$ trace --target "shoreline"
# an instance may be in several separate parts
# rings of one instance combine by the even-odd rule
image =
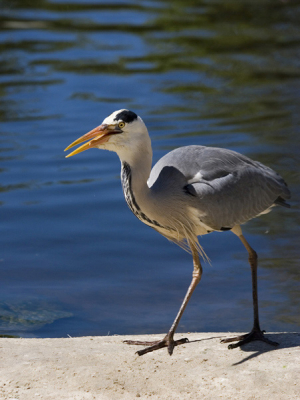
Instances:
[[[166,348],[140,356],[135,353],[141,346],[123,344],[123,340],[133,339],[146,341],[161,339],[164,335],[143,335],[92,337],[84,337],[49,339],[0,338],[0,399],[85,400],[96,399],[102,400],[153,399],[157,400],[214,399],[218,398],[244,400],[267,398],[278,399],[300,399],[300,333],[270,333],[265,336],[280,343],[277,348],[258,341],[250,343],[238,349],[228,350],[227,345],[219,342],[222,337],[231,337],[237,333],[189,333],[176,335],[176,340],[187,336],[190,342],[175,347],[174,353],[170,358]]]

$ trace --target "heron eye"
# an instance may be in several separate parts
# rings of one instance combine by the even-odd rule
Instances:
[[[125,124],[122,120],[118,125],[119,128],[121,129],[125,127]]]

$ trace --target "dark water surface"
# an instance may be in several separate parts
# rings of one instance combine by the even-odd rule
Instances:
[[[180,0],[164,1],[2,0],[0,22],[0,119],[0,211],[1,215],[0,292],[0,333],[42,337],[167,332],[191,280],[192,257],[143,224],[131,214],[124,201],[119,178],[120,164],[116,154],[92,150],[66,160],[63,150],[70,142],[101,123],[106,116],[119,108],[129,108],[141,115],[149,129],[154,151],[154,161],[173,148],[190,144],[198,144],[225,147],[241,152],[274,168],[287,180],[293,195],[290,210],[280,208],[245,225],[244,233],[259,255],[259,292],[262,327],[267,330],[300,330],[299,212],[300,172],[300,5],[299,1],[204,1]],[[247,254],[239,241],[231,232],[208,234],[200,240],[213,265],[205,264],[203,279],[192,298],[179,327],[180,331],[209,331],[250,330],[252,322],[251,282]]]

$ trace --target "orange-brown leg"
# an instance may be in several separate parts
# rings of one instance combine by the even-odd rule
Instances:
[[[189,342],[187,338],[174,341],[173,337],[178,326],[180,320],[189,301],[191,297],[193,292],[200,281],[202,274],[202,267],[199,259],[199,255],[195,247],[191,245],[191,249],[193,257],[193,263],[194,267],[192,280],[178,313],[169,331],[165,337],[161,340],[156,342],[144,342],[140,341],[128,340],[124,341],[125,343],[133,345],[149,345],[145,349],[137,351],[137,354],[140,356],[164,347],[167,347],[170,355],[172,355],[174,347],[181,344]]]

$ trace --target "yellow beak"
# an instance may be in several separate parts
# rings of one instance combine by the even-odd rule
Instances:
[[[66,151],[75,146],[79,144],[88,140],[88,142],[79,147],[75,150],[66,156],[66,158],[70,157],[86,150],[96,147],[101,144],[106,143],[111,135],[114,134],[122,133],[122,130],[115,125],[102,124],[87,133],[76,140],[67,147],[64,151]]]

